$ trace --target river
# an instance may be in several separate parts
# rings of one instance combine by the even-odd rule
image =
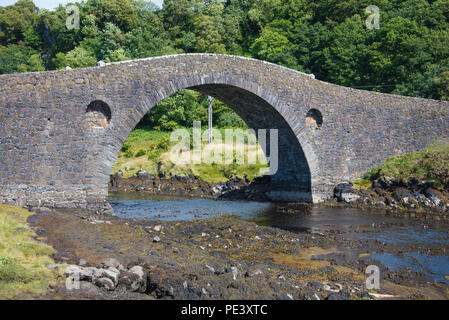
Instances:
[[[296,232],[304,232],[322,235],[338,240],[340,253],[331,258],[338,260],[352,261],[356,257],[366,259],[369,263],[379,265],[381,269],[387,269],[398,274],[405,274],[420,281],[449,283],[449,225],[447,221],[433,217],[432,219],[418,218],[410,214],[394,215],[381,211],[368,211],[351,208],[311,207],[294,214],[289,214],[278,212],[276,204],[267,202],[227,201],[200,198],[194,199],[134,193],[130,194],[110,193],[109,200],[116,216],[122,218],[158,220],[164,221],[206,219],[229,215],[261,225],[274,227]]]

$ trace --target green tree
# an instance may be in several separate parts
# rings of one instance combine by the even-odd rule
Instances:
[[[264,28],[261,33],[260,37],[256,39],[251,47],[251,51],[254,56],[260,59],[264,60],[295,68],[297,64],[296,60],[293,54],[294,50],[294,47],[287,37],[279,33],[268,28]]]
[[[449,71],[444,71],[441,75],[440,77],[435,77],[434,81],[438,89],[439,99],[444,100],[449,100]]]
[[[194,25],[196,37],[196,44],[195,48],[197,52],[226,53],[226,48],[222,40],[219,28],[217,26],[214,22],[214,19],[210,16],[205,15],[201,15],[196,17],[194,21]]]
[[[6,45],[16,43],[25,40],[25,35],[32,29],[38,18],[37,9],[32,0],[19,0],[13,5],[5,7],[0,7],[0,44]]]
[[[44,69],[39,55],[36,51],[31,48],[21,45],[12,44],[6,47],[0,46],[0,74],[5,74],[21,72],[36,71],[43,71]]]
[[[54,63],[57,69],[62,69],[68,66],[72,68],[79,68],[95,66],[97,62],[97,60],[94,55],[85,49],[81,47],[77,47],[66,54],[62,53],[58,53],[54,59]]]

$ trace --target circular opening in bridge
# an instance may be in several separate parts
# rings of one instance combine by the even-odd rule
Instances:
[[[320,111],[316,109],[310,109],[307,114],[306,117],[306,125],[311,128],[314,129],[320,129],[323,123],[323,119],[322,115]]]
[[[101,127],[106,128],[110,121],[112,116],[110,107],[104,102],[100,100],[95,100],[88,105],[86,111],[87,114],[86,117],[87,122],[93,127]]]

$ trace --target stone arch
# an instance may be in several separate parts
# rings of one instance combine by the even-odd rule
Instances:
[[[272,198],[278,200],[312,202],[312,181],[316,166],[309,166],[309,157],[314,162],[315,158],[311,147],[304,149],[301,142],[305,137],[297,137],[293,131],[289,118],[279,112],[281,104],[269,90],[264,90],[256,93],[246,86],[233,82],[229,84],[208,82],[195,85],[174,85],[174,83],[168,83],[166,88],[161,88],[157,94],[157,99],[152,99],[147,96],[139,96],[141,100],[124,119],[113,117],[110,128],[110,148],[106,151],[108,159],[102,163],[108,163],[101,174],[103,178],[102,184],[107,185],[113,166],[123,144],[131,131],[148,111],[159,102],[182,89],[191,89],[216,98],[222,101],[229,106],[247,123],[249,127],[256,130],[261,129],[277,129],[279,140],[278,152],[279,168],[277,173],[271,177]],[[267,138],[267,149],[270,154],[271,147]],[[271,103],[266,100],[271,98]],[[308,141],[302,141],[306,145]]]

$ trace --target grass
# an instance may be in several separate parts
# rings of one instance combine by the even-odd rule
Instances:
[[[449,142],[438,141],[433,143],[428,147],[422,151],[418,152],[407,153],[402,155],[390,158],[382,164],[375,167],[371,170],[361,179],[352,181],[358,188],[366,188],[370,186],[371,182],[382,177],[390,177],[397,181],[407,182],[413,179],[431,183],[437,188],[442,189],[449,189]]]
[[[232,164],[210,163],[201,162],[200,164],[176,164],[170,161],[170,152],[176,143],[169,141],[171,132],[164,132],[145,127],[134,129],[126,140],[114,166],[113,174],[121,170],[125,178],[133,176],[141,169],[155,175],[162,174],[166,176],[174,176],[193,175],[202,180],[213,183],[224,182],[233,177],[239,177],[243,178],[246,175],[249,180],[261,175],[261,171],[267,170],[267,166],[266,161],[257,159],[256,163],[248,163],[248,155],[256,156],[264,153],[259,146],[256,150],[254,143],[244,136],[243,144],[239,144],[245,151],[245,159],[244,163],[237,163],[235,151],[232,155],[233,159],[229,158],[233,163]],[[232,148],[232,144],[224,142],[225,129],[218,129],[223,139],[223,144],[202,142],[203,148],[219,154],[220,158],[224,159],[226,155],[223,151]],[[193,156],[193,151],[188,152],[186,151],[182,153],[182,157]],[[189,128],[187,130],[191,133],[193,129]],[[205,134],[205,128],[201,132]]]
[[[361,179],[350,180],[350,182],[354,184],[354,188],[357,190],[366,189],[372,186],[372,181],[368,179],[364,178],[363,178]]]
[[[53,282],[57,279],[57,275],[54,271],[50,271],[46,266],[54,263],[50,257],[54,252],[53,248],[36,240],[36,234],[29,227],[27,223],[27,219],[32,213],[24,209],[12,206],[4,205],[0,205],[0,299],[12,299],[20,295],[27,294],[34,294],[38,295],[43,293],[47,290],[49,283]]]

